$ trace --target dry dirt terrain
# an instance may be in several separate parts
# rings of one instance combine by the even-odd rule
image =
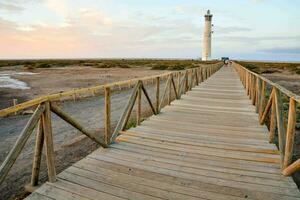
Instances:
[[[26,75],[20,74],[12,75],[11,77],[18,80],[25,82],[31,89],[18,89],[0,88],[0,109],[3,108],[8,107],[12,105],[12,99],[18,99],[18,103],[40,96],[48,94],[71,90],[71,89],[88,87],[122,80],[126,80],[134,78],[141,77],[163,73],[161,70],[151,70],[148,68],[143,67],[127,68],[99,68],[75,66],[61,68],[33,69],[30,70],[22,68],[0,68],[0,73],[4,73],[13,70],[16,72],[27,72],[34,73],[31,75]]]

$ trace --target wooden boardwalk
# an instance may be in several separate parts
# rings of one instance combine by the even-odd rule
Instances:
[[[107,149],[100,148],[58,175],[58,180],[54,183],[47,182],[34,192],[26,199],[59,199],[63,200],[74,199],[159,199],[205,199],[218,200],[241,199],[300,199],[300,194],[296,185],[290,177],[282,177],[280,167],[280,156],[276,146],[268,142],[268,131],[266,127],[259,125],[258,115],[247,96],[236,72],[230,67],[223,67],[210,78],[190,91],[179,100],[174,101],[171,105],[164,108],[160,114],[145,121],[139,126],[122,133],[117,139],[117,143],[113,144]]]

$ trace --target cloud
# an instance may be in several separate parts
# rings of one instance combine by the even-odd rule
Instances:
[[[296,55],[300,55],[300,48],[298,47],[289,47],[285,48],[279,47],[275,47],[277,48],[273,48],[265,49],[261,50],[261,52],[274,54],[283,54]]]
[[[63,17],[67,15],[68,13],[68,7],[65,1],[61,0],[43,0],[42,2],[48,9],[52,11],[58,15]]]
[[[250,2],[255,3],[261,3],[265,1],[263,0],[250,0]]]
[[[236,26],[225,26],[227,27],[221,26],[214,26],[213,28],[213,32],[214,31],[219,35],[229,34],[234,33],[249,32],[253,30],[251,28]]]
[[[10,3],[1,3],[0,1],[0,10],[3,10],[9,12],[13,12],[11,13],[15,12],[19,12],[24,10],[24,8],[20,6]]]

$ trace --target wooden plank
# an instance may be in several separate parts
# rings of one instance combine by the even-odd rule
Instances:
[[[124,142],[121,142],[114,145],[117,145],[112,147],[127,151],[142,152],[145,154],[153,154],[153,151],[161,156],[174,157],[180,160],[184,160],[188,162],[205,162],[209,165],[218,166],[223,166],[221,167],[236,169],[241,170],[261,172],[272,173],[276,174],[280,173],[280,168],[278,164],[270,163],[266,163],[250,161],[234,159],[226,157],[209,156],[201,154],[192,153],[188,153],[179,149],[179,150],[175,151],[169,148],[164,148],[164,146],[156,147],[158,146],[145,145],[141,144]]]
[[[195,146],[217,149],[224,149],[236,151],[240,152],[252,152],[257,153],[276,154],[276,155],[280,152],[277,150],[270,149],[268,148],[264,148],[264,146],[259,146],[244,144],[227,143],[222,141],[214,142],[216,141],[199,141],[195,142],[196,139],[192,137],[185,138],[180,140],[184,135],[185,134],[168,134],[164,132],[165,137],[161,137],[157,134],[148,133],[140,132],[137,133],[132,131],[128,131],[124,132],[120,132],[123,134],[136,137],[142,137],[143,139],[160,140],[164,140],[165,142],[169,142],[181,144],[188,144],[192,148]]]
[[[163,148],[176,150],[189,152],[190,153],[200,154],[210,156],[214,156],[224,158],[238,159],[243,160],[259,162],[272,163],[280,163],[280,158],[277,157],[279,156],[273,155],[262,155],[258,154],[254,155],[247,155],[251,153],[239,152],[235,152],[227,150],[220,150],[216,149],[214,150],[206,148],[201,148],[199,147],[196,149],[193,148],[189,149],[184,148],[185,145],[175,144],[171,144],[167,142],[164,142]],[[144,140],[146,139],[141,140],[131,137],[129,141],[127,138],[122,137],[117,138],[117,141],[122,142],[126,142],[135,144],[150,145],[159,148],[161,147],[161,143],[157,141],[152,140]],[[224,155],[225,151],[228,154]]]
[[[142,127],[138,127],[134,129],[132,129],[128,132],[137,132],[135,133],[142,132],[152,134],[157,134],[158,136],[163,133],[171,136],[174,137],[178,136],[179,137],[184,137],[184,135],[192,139],[197,139],[202,140],[204,139],[210,141],[217,141],[229,143],[234,143],[239,144],[250,145],[265,146],[270,148],[272,146],[271,144],[267,144],[267,141],[262,139],[258,139],[254,137],[250,137],[236,134],[231,136],[229,132],[225,132],[225,131],[222,133],[214,132],[214,130],[206,129],[192,130],[186,129],[188,130],[184,130],[184,126],[183,128],[172,128],[170,127],[164,128],[161,126],[156,127],[143,125]]]
[[[189,195],[183,195],[179,193],[171,193],[167,191],[162,190],[153,186],[146,186],[140,181],[136,183],[132,181],[132,177],[121,173],[117,173],[107,170],[103,169],[107,174],[101,174],[101,169],[97,170],[93,167],[89,167],[87,171],[86,168],[73,167],[69,169],[64,173],[60,175],[60,178],[74,183],[79,183],[95,190],[102,191],[122,198],[131,199],[138,199],[153,200],[170,198],[175,199],[183,199],[187,198],[196,199],[196,198]],[[124,179],[124,175],[127,179]]]
[[[106,182],[94,181],[95,178],[91,178],[89,177],[88,179],[82,176],[78,176],[77,174],[66,172],[68,173],[62,173],[60,176],[60,182],[61,188],[65,189],[67,188],[71,190],[76,190],[78,193],[83,195],[90,199],[99,199],[99,196],[101,196],[100,199],[111,199],[115,200],[126,199],[131,199],[138,198],[136,199],[154,200],[158,200],[161,198],[157,198],[147,195],[126,189],[125,189],[109,184]]]
[[[54,200],[54,198],[50,198],[50,197],[34,192],[36,193],[32,193],[28,198],[27,196],[27,199],[34,200]]]
[[[249,198],[258,198],[254,195],[264,196],[265,198],[269,198],[273,195],[279,198],[283,193],[288,194],[292,197],[296,197],[299,196],[299,192],[297,190],[290,188],[285,188],[268,186],[264,185],[263,187],[259,185],[241,182],[238,182],[208,177],[199,175],[182,172],[177,171],[173,169],[168,168],[164,168],[160,166],[151,166],[139,163],[135,163],[131,161],[124,160],[111,158],[103,155],[99,156],[92,153],[86,160],[92,160],[93,163],[97,162],[98,163],[105,167],[105,163],[110,163],[115,165],[116,167],[123,166],[129,167],[132,174],[136,169],[137,169],[149,172],[151,173],[157,173],[156,177],[163,175],[175,177],[182,181],[188,180],[191,186],[204,188],[209,186],[213,191],[217,192],[223,192],[226,194],[230,194],[232,191],[236,196],[240,192],[249,194]],[[154,174],[151,175],[155,176]],[[152,177],[154,179],[156,178]]]
[[[157,159],[152,157],[126,152],[126,154],[109,150],[109,152],[104,155],[110,158],[132,162],[137,163],[143,163],[148,166],[158,166],[167,169],[173,169],[176,171],[203,176],[214,178],[218,178],[226,180],[242,182],[249,183],[255,183],[259,184],[262,183],[265,185],[278,187],[285,188],[292,188],[297,189],[297,186],[293,183],[285,181],[278,180],[267,179],[263,177],[253,176],[249,176],[245,174],[243,176],[225,172],[215,171],[208,169],[202,169],[201,166],[185,165],[184,163],[162,159]]]
[[[108,169],[103,168],[93,165],[86,166],[78,165],[75,167],[73,167],[68,170],[86,177],[91,177],[92,179],[103,180],[103,177],[109,177],[104,181],[110,181],[115,184],[125,187],[129,185],[129,187],[134,184],[134,186],[138,185],[137,187],[143,186],[147,186],[149,189],[145,191],[146,193],[151,191],[153,195],[160,196],[166,199],[176,199],[180,198],[183,199],[187,199],[195,197],[198,199],[203,199],[222,200],[230,198],[231,199],[242,200],[242,198],[236,197],[234,196],[218,194],[213,192],[209,192],[204,190],[187,187],[180,185],[171,184],[167,182],[156,181],[151,179],[135,176],[130,174],[122,173]],[[158,192],[157,189],[162,190]]]
[[[230,162],[230,160],[222,159],[214,159],[214,157],[210,157],[206,158],[202,156],[200,157],[193,157],[193,154],[180,154],[180,152],[174,152],[161,151],[161,149],[146,149],[141,146],[137,145],[131,145],[137,148],[130,148],[131,144],[125,144],[113,145],[111,151],[115,151],[121,154],[125,154],[128,152],[136,154],[141,154],[141,156],[148,156],[153,159],[157,159],[169,163],[176,163],[181,166],[189,166],[194,168],[198,168],[208,170],[234,174],[241,175],[247,175],[255,177],[262,177],[274,180],[278,180],[293,183],[292,179],[288,179],[280,176],[280,170],[276,168],[266,165],[261,166],[256,164],[255,162],[250,162],[239,160],[233,160],[236,162]]]

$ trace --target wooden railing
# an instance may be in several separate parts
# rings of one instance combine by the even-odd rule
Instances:
[[[252,104],[256,106],[256,110],[259,114],[259,120],[261,125],[265,124],[267,119],[269,119],[269,142],[274,142],[275,134],[278,133],[278,147],[280,152],[282,173],[283,175],[288,176],[300,169],[300,158],[292,164],[293,151],[293,147],[294,143],[296,122],[297,111],[296,107],[300,100],[300,96],[297,95],[277,84],[255,73],[236,63],[233,64],[238,73],[243,84],[252,102]],[[288,98],[289,104],[287,121],[284,116],[284,110],[283,106],[284,97]],[[271,89],[270,90],[269,98],[267,100],[266,95],[268,95],[267,88]]]
[[[167,97],[167,103],[170,104],[171,100],[171,96],[175,94],[175,99],[179,99],[181,95],[209,77],[221,67],[220,63],[209,66],[194,68],[183,71],[172,72],[159,75],[125,81],[109,84],[88,88],[74,90],[42,97],[8,108],[0,110],[0,117],[4,117],[24,109],[35,107],[35,111],[25,126],[13,147],[0,167],[0,184],[2,183],[24,147],[35,127],[37,131],[36,136],[32,170],[31,181],[27,188],[28,191],[32,191],[38,185],[42,151],[45,148],[49,182],[56,182],[56,173],[54,159],[54,152],[52,131],[51,118],[51,113],[54,113],[66,122],[105,148],[114,142],[120,131],[124,130],[132,112],[135,102],[137,102],[137,110],[136,114],[137,126],[141,121],[141,95],[144,94],[152,112],[155,115],[159,113]],[[101,139],[101,134],[90,131],[84,127],[75,119],[66,113],[54,103],[58,100],[80,94],[87,93],[97,94],[101,89],[104,94],[104,139]],[[111,130],[110,112],[111,102],[111,92],[116,88],[126,87],[129,85],[134,86],[132,93],[124,110],[113,132]],[[150,98],[146,86],[146,82],[156,82],[156,87],[155,104]],[[160,83],[162,79],[167,79],[161,100],[160,98]],[[177,83],[175,80],[177,77]]]

